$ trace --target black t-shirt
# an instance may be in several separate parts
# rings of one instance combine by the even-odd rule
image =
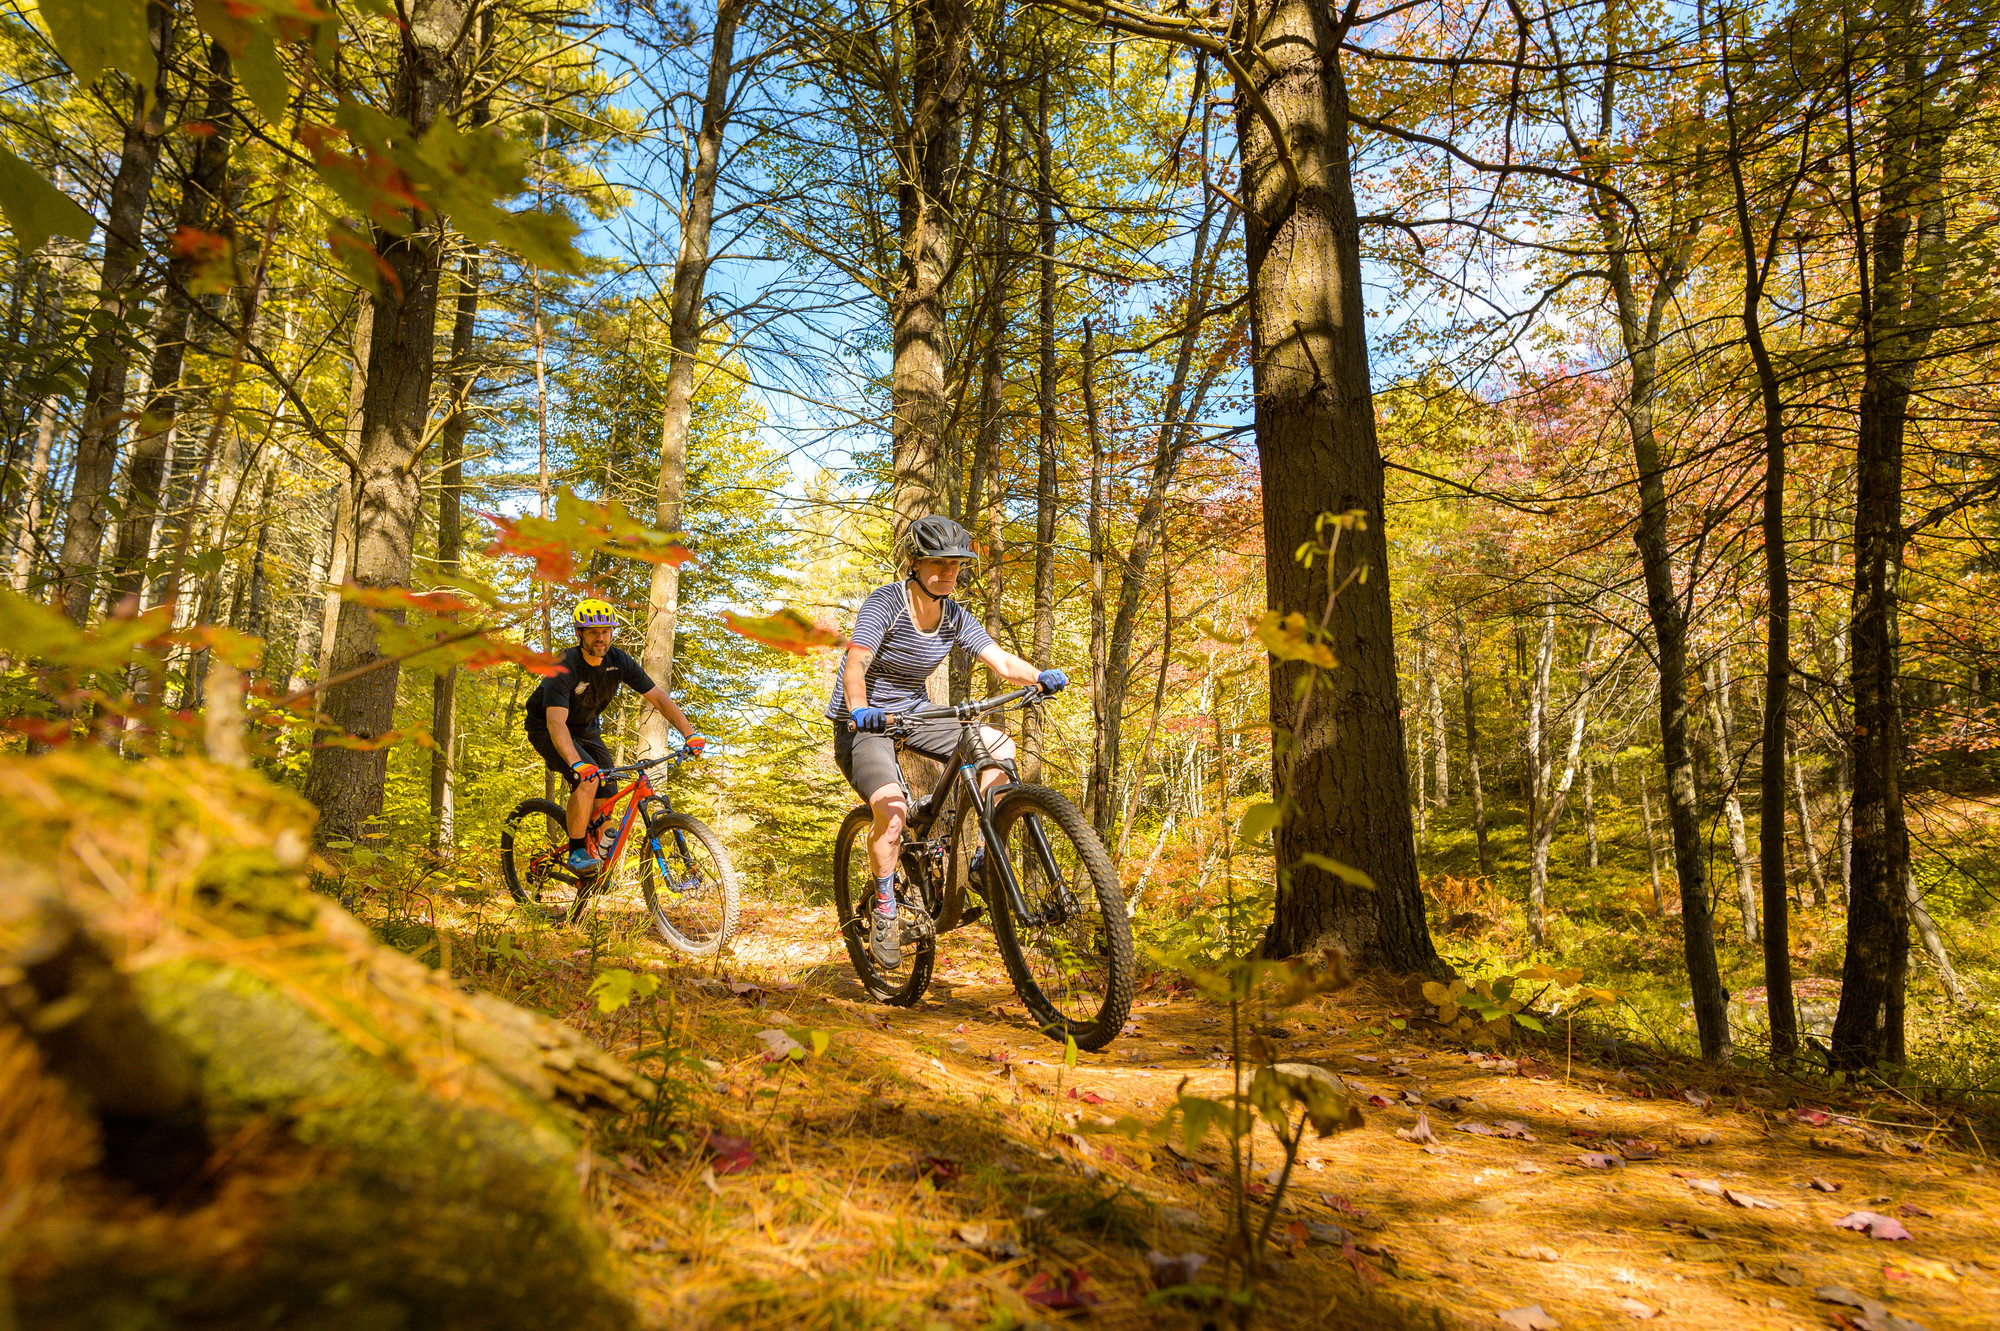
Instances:
[[[562,657],[562,671],[544,679],[528,700],[525,726],[530,733],[547,733],[546,710],[552,706],[568,708],[567,729],[574,735],[597,736],[600,732],[600,716],[615,697],[620,681],[642,695],[656,686],[635,658],[613,645],[597,667],[588,664],[580,647],[571,647]]]

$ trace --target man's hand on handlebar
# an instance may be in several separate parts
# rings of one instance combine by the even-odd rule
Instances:
[[[852,709],[851,718],[855,731],[861,733],[882,733],[886,730],[888,717],[884,709],[868,706]]]
[[[601,769],[594,764],[586,760],[580,759],[571,764],[571,770],[581,784],[597,779],[601,776]]]
[[[690,754],[697,757],[702,755],[708,742],[707,737],[697,732],[687,734],[683,741],[686,751]]]

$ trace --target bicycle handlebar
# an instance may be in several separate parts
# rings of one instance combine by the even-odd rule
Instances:
[[[1039,684],[1030,684],[1009,692],[978,701],[919,709],[910,713],[888,716],[883,733],[893,735],[906,732],[909,725],[916,722],[939,719],[954,719],[963,724],[969,724],[986,715],[1023,702],[1034,703],[1046,697]],[[849,733],[856,733],[851,717],[845,723]]]
[[[599,774],[600,778],[637,773],[655,767],[667,764],[678,765],[701,756],[685,748],[681,752],[651,759],[643,759],[636,762],[620,766],[600,769]]]

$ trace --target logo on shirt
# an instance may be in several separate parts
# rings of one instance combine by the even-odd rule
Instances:
[[[589,680],[584,680],[579,682],[574,686],[573,693],[581,693],[587,691],[589,684]]]

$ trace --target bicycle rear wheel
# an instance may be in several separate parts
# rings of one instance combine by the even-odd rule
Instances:
[[[1015,916],[989,867],[987,889],[995,937],[1015,989],[1032,1017],[1053,1039],[1069,1035],[1081,1050],[1100,1050],[1119,1035],[1130,1013],[1134,974],[1133,949],[1124,901],[1107,853],[1089,823],[1067,798],[1043,786],[1015,785],[1002,790],[992,818],[1000,849],[1013,869],[1024,900],[1046,922],[1029,926]]]
[[[834,864],[834,896],[838,925],[852,964],[865,991],[876,1000],[895,1006],[914,1006],[929,986],[935,962],[935,937],[909,941],[902,948],[902,966],[896,971],[882,971],[875,966],[867,950],[869,922],[866,914],[872,905],[874,876],[869,863],[867,840],[873,817],[867,805],[852,810],[837,833]]]
[[[533,798],[522,801],[507,817],[500,838],[500,857],[504,881],[516,902],[543,907],[559,920],[573,918],[582,898],[589,895],[588,880],[580,880],[567,866],[568,841],[565,807],[549,799]]]
[[[735,931],[738,913],[738,886],[735,870],[717,835],[703,823],[685,814],[662,810],[650,802],[643,812],[649,841],[632,852],[641,864],[638,881],[656,932],[672,949],[699,958],[716,954]]]

